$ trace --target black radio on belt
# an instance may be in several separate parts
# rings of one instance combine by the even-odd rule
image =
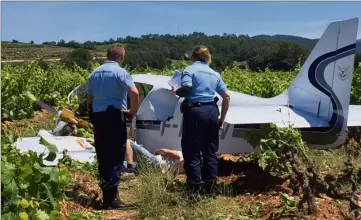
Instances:
[[[181,103],[180,108],[181,113],[183,113],[187,111],[191,106],[191,102],[187,99],[183,99],[185,100]]]
[[[219,100],[220,99],[216,96],[215,95],[214,102],[216,105],[217,103]]]

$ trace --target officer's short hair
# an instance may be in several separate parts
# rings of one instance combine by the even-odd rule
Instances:
[[[209,64],[211,63],[211,55],[208,48],[204,46],[200,45],[198,47],[197,45],[193,51],[192,56],[192,57],[197,61],[205,62]]]
[[[115,43],[110,46],[107,51],[107,59],[112,60],[116,60],[120,58],[123,60],[125,55],[125,49],[123,45],[119,43]]]

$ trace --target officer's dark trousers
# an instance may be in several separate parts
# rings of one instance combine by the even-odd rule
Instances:
[[[111,191],[115,192],[120,182],[121,175],[123,163],[125,157],[127,133],[126,128],[126,124],[123,120],[120,111],[115,111],[111,112],[97,112],[92,114],[92,120],[94,127],[94,141],[98,163],[99,165],[98,169],[99,171],[100,187],[103,191],[103,193]]]
[[[184,160],[184,167],[187,178],[187,184],[193,187],[199,185],[201,181],[208,182],[215,182],[217,178],[218,164],[216,155],[219,145],[219,132],[218,125],[219,121],[218,116],[218,107],[213,104],[203,105],[197,107],[193,107],[183,114],[183,120],[182,139],[181,143]]]

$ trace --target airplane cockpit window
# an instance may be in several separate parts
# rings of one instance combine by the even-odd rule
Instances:
[[[68,96],[68,103],[74,102],[74,98],[77,97],[77,103],[79,106],[77,111],[75,112],[76,116],[83,117],[87,117],[88,115],[88,110],[86,100],[87,95],[88,85],[87,83],[83,83],[70,92]]]
[[[144,102],[144,111],[149,111],[152,115],[156,120],[167,121],[173,118],[175,110],[176,105],[178,101],[178,99],[171,90],[165,89],[160,89],[153,91],[148,97],[145,104]]]
[[[137,118],[147,120],[158,120],[167,121],[173,118],[175,107],[179,99],[174,95],[172,91],[167,89],[157,89],[152,91],[153,86],[148,84],[142,83],[135,83],[136,86],[139,92],[139,98]],[[128,94],[128,107],[130,104],[130,99]]]
[[[142,103],[143,103],[144,99],[152,89],[153,87],[152,85],[144,84],[135,82],[135,85],[138,90],[139,94],[139,98],[138,107],[139,108]],[[128,104],[126,105],[130,106],[130,98],[128,93],[127,100]]]

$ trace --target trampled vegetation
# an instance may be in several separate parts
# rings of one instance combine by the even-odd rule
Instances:
[[[29,98],[29,94],[55,107],[64,107],[69,91],[87,80],[90,72],[79,67],[70,69],[58,63],[54,63],[44,70],[37,61],[32,61],[24,66],[3,66],[1,83],[2,113],[2,219],[9,219],[74,219],[93,219],[116,218],[195,219],[278,219],[301,218],[320,219],[331,218],[336,219],[351,218],[356,219],[361,203],[357,189],[361,180],[361,154],[359,130],[350,134],[350,138],[341,149],[326,151],[311,151],[306,148],[297,131],[291,128],[279,129],[272,127],[265,128],[263,135],[258,137],[257,141],[269,145],[269,150],[261,154],[241,155],[222,157],[220,165],[221,173],[217,198],[206,198],[199,203],[194,204],[184,198],[182,191],[184,176],[168,173],[164,174],[153,168],[143,167],[139,176],[122,183],[121,195],[126,201],[137,204],[138,211],[114,212],[97,212],[88,208],[95,208],[99,198],[96,176],[96,164],[81,164],[67,159],[54,168],[42,167],[43,160],[54,160],[53,155],[39,157],[32,152],[21,154],[13,146],[17,136],[35,135],[40,126],[54,127],[54,119],[48,116],[39,120],[39,107]],[[270,97],[280,94],[289,86],[299,69],[298,66],[289,72],[273,71],[266,68],[264,72],[254,72],[243,69],[236,63],[224,69],[222,76],[230,89],[262,97]],[[351,95],[351,104],[361,104],[361,66],[354,71]],[[188,64],[184,62],[175,62],[173,66],[162,70],[132,69],[131,73],[151,72],[155,74],[170,75],[175,68],[181,70]],[[51,145],[47,144],[48,149],[53,149]]]

